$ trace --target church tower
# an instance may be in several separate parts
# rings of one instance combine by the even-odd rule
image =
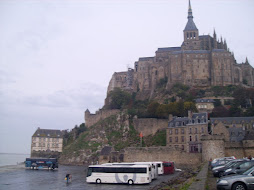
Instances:
[[[183,29],[184,37],[184,41],[182,45],[182,48],[185,50],[198,50],[200,49],[199,32],[193,20],[193,18],[191,4],[190,0],[189,0],[188,15],[188,21],[186,25],[184,31]]]

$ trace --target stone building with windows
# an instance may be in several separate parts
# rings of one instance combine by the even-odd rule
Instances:
[[[195,101],[196,105],[196,109],[197,108],[199,112],[206,112],[211,113],[214,108],[214,102],[216,102],[212,99],[207,99],[203,98],[205,99],[196,99]]]
[[[32,137],[31,149],[31,153],[32,157],[35,156],[40,155],[45,153],[45,155],[49,155],[53,153],[60,153],[62,152],[63,144],[63,134],[61,130],[43,129],[38,128],[35,132]]]
[[[202,135],[207,135],[208,133],[208,118],[207,113],[193,113],[189,111],[188,113],[188,117],[174,117],[170,114],[169,121],[167,131],[167,146],[182,150],[183,151],[196,153],[194,152],[202,152],[202,146],[201,141],[200,139]]]
[[[133,92],[142,92],[142,98],[147,98],[152,97],[155,90],[161,79],[166,79],[167,83],[165,88],[170,89],[174,83],[180,83],[191,86],[202,87],[236,85],[243,85],[254,86],[254,68],[249,63],[247,57],[245,63],[237,63],[233,53],[229,49],[225,39],[218,40],[216,33],[214,29],[213,35],[200,35],[199,29],[194,22],[192,8],[189,0],[187,23],[183,31],[183,41],[179,47],[170,47],[158,48],[153,57],[143,57],[134,63],[134,69],[129,69],[125,72],[115,72],[110,81],[108,87],[108,93],[116,87]]]
[[[254,117],[226,117],[222,118],[210,118],[210,120],[212,128],[212,134],[217,135],[223,135],[224,137],[225,142],[241,142],[245,137],[249,133],[254,130]]]

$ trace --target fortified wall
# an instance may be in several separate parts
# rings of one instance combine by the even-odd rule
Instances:
[[[224,157],[235,156],[236,158],[240,158],[247,157],[250,155],[254,156],[254,140],[244,140],[240,142],[225,142],[225,138],[224,135],[206,135],[201,138],[203,148],[202,153],[202,161],[207,161],[211,158],[213,159],[219,157]]]
[[[126,148],[124,154],[124,159],[123,157],[124,162],[135,162],[140,161],[138,162],[147,161],[171,161],[175,162],[177,167],[181,166],[182,167],[191,167],[197,165],[201,162],[202,155],[199,153],[190,154],[181,150],[167,147],[128,147],[130,148]]]
[[[121,111],[117,109],[107,110],[103,110],[101,109],[94,114],[91,114],[89,110],[87,109],[85,112],[85,123],[87,127],[89,127],[93,125],[99,121],[104,119],[112,115],[114,115],[120,112]]]
[[[168,125],[168,120],[166,119],[147,118],[135,118],[137,119],[133,119],[134,128],[139,132],[143,132],[142,133],[144,136],[153,135],[159,130],[162,129],[166,129]]]

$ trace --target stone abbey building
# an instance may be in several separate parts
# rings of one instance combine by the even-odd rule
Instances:
[[[217,40],[216,32],[214,31],[213,36],[207,35],[199,35],[199,31],[194,22],[191,5],[189,0],[188,16],[188,20],[183,32],[183,43],[178,47],[174,47],[158,48],[154,57],[146,57],[140,58],[134,65],[134,69],[129,69],[125,72],[115,72],[110,81],[108,88],[108,93],[116,87],[133,92],[141,91],[151,97],[160,79],[167,79],[167,84],[166,88],[169,89],[173,84],[178,82],[186,85],[198,87],[220,86],[233,85],[239,85],[243,84],[254,87],[254,69],[249,63],[247,57],[245,63],[237,63],[232,52],[230,52],[226,42],[226,40]]]

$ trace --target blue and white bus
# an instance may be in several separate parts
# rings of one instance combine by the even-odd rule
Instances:
[[[133,184],[147,184],[151,182],[151,169],[149,165],[134,165],[136,164],[128,165],[110,165],[104,164],[106,165],[90,165],[88,168],[86,181],[89,183],[124,183],[132,185]]]
[[[58,162],[56,158],[26,158],[25,164],[26,168],[35,169],[51,169],[53,170],[58,168]]]

